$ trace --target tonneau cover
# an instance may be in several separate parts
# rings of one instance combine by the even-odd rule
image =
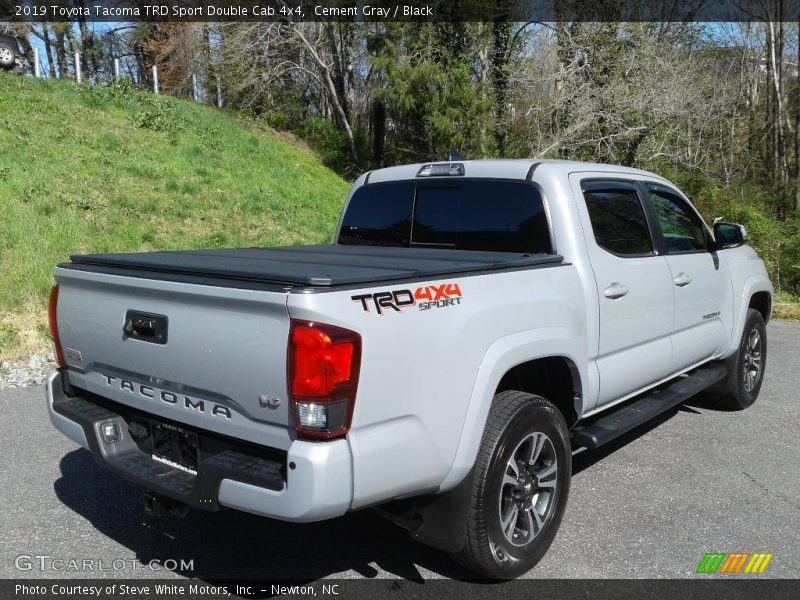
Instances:
[[[455,274],[478,271],[523,268],[562,263],[563,258],[557,255],[541,254],[523,254],[423,248],[333,245],[324,245],[269,248],[253,248],[82,255],[71,256],[74,265],[93,265],[123,269],[283,284],[291,286],[337,286]]]

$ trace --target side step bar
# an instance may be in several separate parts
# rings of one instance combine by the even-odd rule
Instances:
[[[646,395],[604,415],[584,426],[578,426],[573,430],[572,439],[574,448],[583,447],[590,449],[596,448],[631,430],[679,404],[721,380],[727,375],[726,367],[718,362],[697,369]]]

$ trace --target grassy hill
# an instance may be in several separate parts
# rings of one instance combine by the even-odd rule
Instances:
[[[349,184],[325,167],[308,150],[290,138],[202,105],[132,90],[129,86],[79,86],[69,82],[36,80],[0,73],[0,360],[16,359],[49,348],[45,308],[54,266],[74,253],[214,247],[267,246],[329,241]]]

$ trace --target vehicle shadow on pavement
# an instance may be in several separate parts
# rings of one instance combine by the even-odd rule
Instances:
[[[194,561],[193,570],[175,570],[181,575],[203,579],[263,578],[311,582],[324,577],[352,570],[366,578],[376,578],[379,573],[370,563],[399,578],[422,583],[424,579],[416,564],[440,576],[467,581],[475,577],[451,561],[447,555],[412,540],[407,532],[371,511],[358,511],[333,520],[307,524],[286,523],[231,510],[212,512],[193,510],[184,518],[152,518],[143,513],[143,489],[129,483],[98,466],[88,451],[80,449],[63,456],[60,465],[62,475],[54,484],[55,493],[62,503],[87,520],[102,534],[133,551],[137,559],[145,565],[154,560],[181,559]],[[141,573],[125,571],[117,576],[137,578]],[[86,547],[86,556],[94,555],[96,548]]]
[[[176,569],[180,575],[207,580],[252,578],[309,582],[350,570],[367,579],[377,578],[379,574],[374,565],[397,577],[413,582],[425,582],[417,565],[439,576],[462,581],[475,581],[475,576],[452,562],[446,554],[413,541],[406,532],[372,511],[358,511],[333,520],[307,524],[286,523],[232,510],[213,512],[193,510],[183,519],[175,517],[155,518],[145,515],[143,508],[143,490],[98,466],[88,451],[79,449],[64,456],[60,464],[62,476],[54,483],[55,493],[62,503],[87,520],[102,534],[133,551],[143,566],[154,560],[193,560],[193,569]],[[578,452],[573,457],[574,476],[651,431],[681,411],[699,414],[691,408],[682,406],[670,410],[597,449]],[[125,572],[118,576],[138,577],[137,572]],[[87,556],[96,550],[87,548]]]
[[[653,418],[645,423],[597,448],[590,450],[583,450],[573,455],[572,462],[573,477],[617,451],[643,436],[672,418],[680,411],[698,414],[695,410],[679,405]]]

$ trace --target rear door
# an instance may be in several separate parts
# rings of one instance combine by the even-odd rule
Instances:
[[[662,236],[666,260],[669,266],[674,290],[675,302],[672,339],[673,343],[673,371],[681,370],[722,352],[727,344],[726,328],[723,321],[732,310],[725,307],[724,302],[732,302],[728,289],[730,282],[720,258],[711,246],[711,235],[701,217],[678,191],[666,185],[646,182],[643,186]]]
[[[618,399],[667,376],[672,365],[672,348],[673,294],[671,273],[665,257],[661,256],[654,241],[653,222],[645,208],[638,183],[632,180],[573,174],[571,180],[583,226],[589,256],[596,283],[600,309],[599,319],[600,325],[597,363],[600,379],[598,406]]]

